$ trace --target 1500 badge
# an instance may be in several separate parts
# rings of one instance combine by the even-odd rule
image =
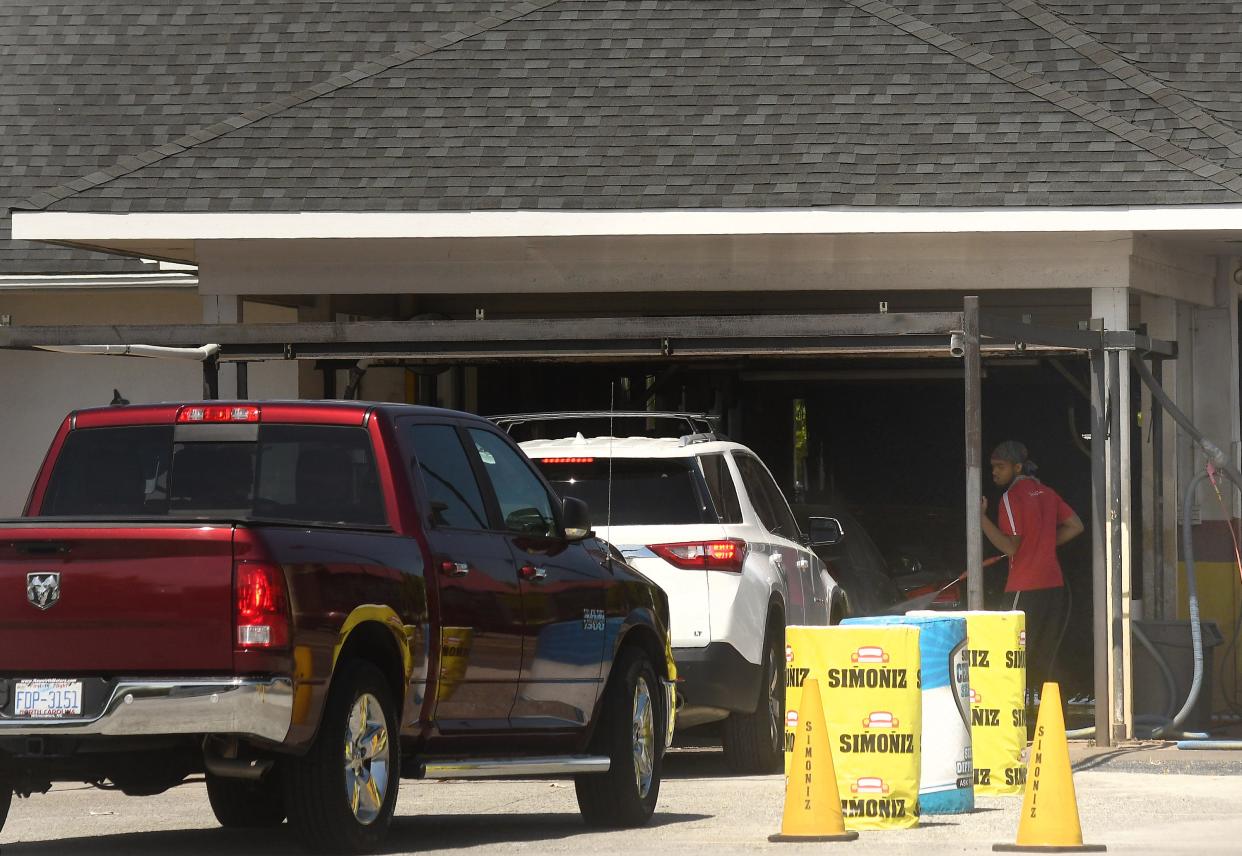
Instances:
[[[583,609],[583,629],[586,631],[603,631],[605,628],[605,612],[601,609]]]

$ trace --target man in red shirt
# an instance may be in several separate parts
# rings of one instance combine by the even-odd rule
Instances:
[[[1055,549],[1085,531],[1081,520],[1056,492],[1035,478],[1036,465],[1029,460],[1027,448],[1017,441],[1005,441],[993,451],[990,462],[994,484],[1007,489],[997,511],[999,527],[984,514],[982,521],[984,534],[992,544],[1011,559],[1005,593],[1013,593],[1013,607],[1026,613],[1027,664],[1028,687],[1034,694],[1051,678],[1056,656],[1068,619],[1069,604],[1062,571]],[[982,508],[987,511],[987,502],[985,497]]]

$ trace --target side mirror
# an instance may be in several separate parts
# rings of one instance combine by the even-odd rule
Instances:
[[[845,535],[843,528],[839,520],[832,517],[811,517],[809,519],[811,547],[828,546],[833,546],[843,542]]]
[[[586,503],[579,499],[572,497],[565,497],[562,501],[562,520],[565,537],[569,542],[580,541],[589,536],[591,532],[590,512]]]

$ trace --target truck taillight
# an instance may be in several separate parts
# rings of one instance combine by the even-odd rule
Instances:
[[[236,644],[239,649],[266,649],[287,647],[289,641],[289,607],[283,572],[278,566],[264,562],[240,561],[234,565],[234,577]]]
[[[656,555],[678,568],[690,570],[712,570],[741,573],[748,550],[747,543],[739,538],[706,542],[690,542],[652,545],[648,546]]]

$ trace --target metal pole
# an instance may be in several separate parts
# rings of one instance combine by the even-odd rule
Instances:
[[[1114,350],[1107,353],[1110,377],[1109,396],[1110,479],[1109,489],[1110,561],[1108,601],[1110,605],[1109,628],[1110,663],[1112,668],[1112,693],[1109,727],[1113,741],[1125,739],[1125,662],[1123,646],[1123,605],[1121,601],[1123,586],[1121,577],[1124,570],[1123,555],[1122,485],[1122,433],[1120,352]]]
[[[1108,388],[1105,354],[1102,350],[1093,350],[1090,355],[1092,390],[1091,451],[1093,495],[1092,533],[1093,557],[1092,561],[1094,680],[1096,738],[1097,746],[1111,747],[1109,692],[1107,613],[1107,550],[1106,545],[1107,503],[1106,434],[1107,430],[1106,403]]]
[[[203,400],[214,400],[219,398],[219,365],[217,357],[211,356],[204,360],[202,364],[203,382]]]
[[[1152,514],[1153,558],[1152,591],[1144,591],[1144,604],[1152,611],[1144,613],[1156,620],[1165,619],[1163,597],[1165,582],[1164,549],[1164,498],[1163,409],[1154,395],[1149,395],[1151,414],[1151,432],[1153,473],[1152,496]],[[1151,369],[1157,384],[1162,384],[1162,373],[1163,359],[1153,355]]]
[[[981,370],[979,326],[979,297],[969,296],[964,299],[963,327],[964,331],[965,422],[966,494],[966,516],[968,608],[972,610],[984,610],[984,594],[982,556],[981,500],[982,496],[981,409]]]

